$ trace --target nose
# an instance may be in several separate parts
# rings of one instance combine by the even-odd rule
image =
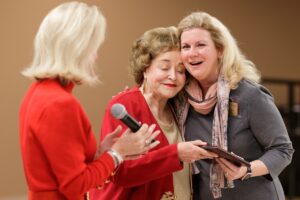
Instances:
[[[176,70],[177,69],[173,68],[169,70],[169,73],[168,78],[171,80],[175,81],[176,79]]]
[[[198,52],[196,48],[191,48],[189,52],[189,56],[192,57],[198,56]]]

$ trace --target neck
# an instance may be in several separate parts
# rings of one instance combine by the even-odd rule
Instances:
[[[205,96],[208,90],[213,84],[217,82],[219,74],[219,72],[217,73],[212,77],[210,79],[198,81],[199,84],[202,90],[203,96]]]
[[[202,91],[203,96],[205,96],[208,90],[215,82],[199,82],[200,87]]]
[[[143,95],[150,109],[154,116],[158,118],[158,120],[168,123],[169,122],[171,122],[171,113],[167,105],[167,99],[163,99],[156,96],[151,93],[143,93]]]

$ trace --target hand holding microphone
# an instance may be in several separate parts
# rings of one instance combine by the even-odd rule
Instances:
[[[133,155],[135,159],[137,155],[143,154],[153,148],[157,146],[160,142],[155,140],[160,131],[154,131],[156,125],[152,123],[151,127],[146,124],[140,125],[142,124],[136,121],[133,117],[128,114],[125,108],[122,104],[114,104],[111,109],[111,113],[114,118],[119,119],[130,128],[124,132],[117,140],[112,146],[111,148],[118,152],[124,159],[132,159]],[[155,142],[148,142],[153,141]],[[120,132],[120,130],[117,131]]]
[[[111,108],[111,113],[113,117],[122,121],[126,126],[130,128],[132,132],[136,132],[141,128],[141,124],[130,115],[128,113],[126,110],[126,109],[122,104],[116,103]]]
[[[126,126],[130,128],[132,132],[137,132],[141,127],[141,123],[136,120],[127,112],[125,107],[121,104],[117,103],[113,105],[111,109],[111,113],[113,117],[122,121]],[[150,140],[150,139],[146,140],[145,139],[145,144],[148,145],[149,145],[154,142],[155,142],[155,139]]]

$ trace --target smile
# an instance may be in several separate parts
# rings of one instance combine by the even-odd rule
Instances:
[[[172,88],[177,86],[175,85],[177,84],[163,84],[168,87],[172,87]]]
[[[195,62],[190,62],[190,65],[199,65],[203,63],[203,61],[199,61]]]

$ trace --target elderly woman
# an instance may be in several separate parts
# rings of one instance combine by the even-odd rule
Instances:
[[[20,140],[23,163],[29,191],[28,200],[62,200],[69,199],[76,200],[83,199],[85,192],[92,188],[102,186],[126,156],[144,153],[157,145],[157,142],[145,147],[144,141],[153,138],[157,133],[152,134],[154,127],[145,125],[134,135],[127,130],[119,140],[114,143],[114,139],[120,131],[120,126],[105,139],[101,146],[112,148],[107,151],[103,148],[100,149],[101,155],[94,159],[96,150],[96,141],[89,121],[78,100],[71,94],[75,85],[84,83],[92,85],[96,83],[98,79],[94,72],[93,66],[99,46],[103,42],[106,24],[105,19],[96,6],[89,6],[83,3],[69,2],[54,8],[44,19],[35,38],[35,50],[33,64],[22,72],[25,76],[36,79],[29,89],[23,100],[20,110]]]
[[[113,118],[110,113],[111,106],[116,103],[120,103],[125,106],[129,114],[138,120],[144,123],[155,123],[156,127],[161,133],[156,139],[161,142],[156,148],[152,150],[147,154],[136,160],[126,161],[120,166],[112,180],[112,183],[105,186],[100,191],[93,195],[90,195],[91,199],[110,199],[115,200],[126,199],[134,200],[149,199],[153,200],[166,199],[172,199],[176,196],[179,199],[186,200],[191,199],[190,170],[188,162],[204,158],[211,158],[216,155],[207,151],[197,146],[206,144],[200,141],[184,142],[183,138],[173,114],[173,111],[168,102],[172,98],[183,88],[186,78],[186,72],[180,57],[180,46],[176,27],[169,27],[167,28],[158,28],[152,29],[146,32],[137,40],[133,43],[130,67],[133,75],[138,86],[124,92],[114,97],[110,102],[106,110],[102,126],[101,135],[102,138],[109,132],[119,125],[125,126],[121,122]]]
[[[216,18],[204,12],[195,12],[182,19],[178,26],[181,45],[181,56],[183,64],[191,75],[184,89],[184,98],[177,98],[175,102],[176,113],[185,136],[186,140],[194,140],[198,139],[232,152],[251,162],[251,167],[237,166],[227,160],[220,158],[212,160],[199,160],[195,162],[193,179],[194,185],[194,199],[203,199],[207,200],[219,198],[226,200],[269,200],[284,200],[284,193],[278,177],[280,173],[291,161],[294,151],[285,126],[280,114],[274,104],[272,96],[269,91],[258,83],[260,78],[254,64],[242,54],[229,30]]]

